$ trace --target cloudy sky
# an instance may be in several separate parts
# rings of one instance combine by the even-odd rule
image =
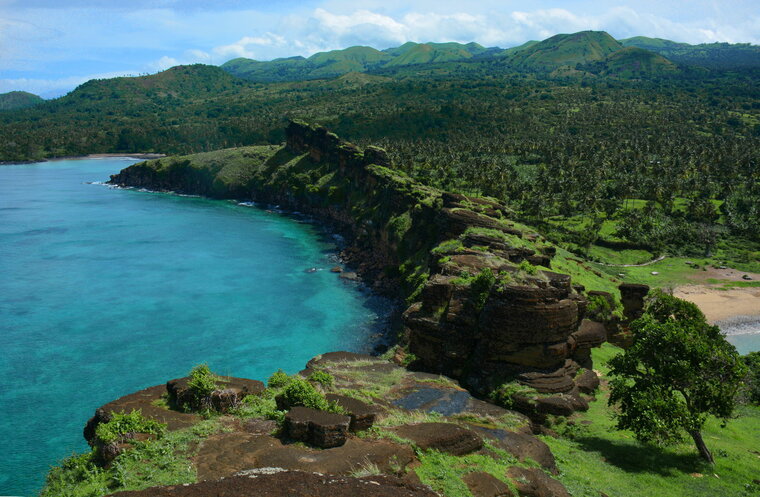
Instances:
[[[760,43],[760,3],[756,0],[623,0],[606,2],[585,0],[457,0],[305,0],[301,1],[253,0],[0,0],[0,91],[25,90],[47,97],[62,95],[88,79],[153,73],[181,63],[201,63],[219,64],[239,56],[264,60],[365,44],[380,49],[397,46],[407,41],[475,41],[486,46],[511,47],[532,39],[543,39],[554,34],[591,29],[605,30],[617,38],[643,35],[693,43],[722,41]]]

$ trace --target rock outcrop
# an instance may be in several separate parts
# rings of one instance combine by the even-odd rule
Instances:
[[[298,471],[285,471],[278,468],[270,468],[262,471],[248,471],[233,477],[212,481],[204,481],[196,484],[155,487],[146,490],[118,492],[111,497],[209,497],[213,496],[240,497],[246,496],[267,497],[352,497],[360,496],[367,497],[437,497],[437,494],[425,486],[407,482],[392,476],[382,475],[357,478]]]
[[[350,244],[342,254],[357,267],[357,272],[376,287],[412,302],[403,315],[409,350],[416,357],[415,368],[455,378],[478,395],[485,395],[506,381],[518,381],[543,393],[575,395],[574,377],[579,365],[590,369],[590,349],[605,339],[600,329],[589,324],[582,326],[587,302],[568,276],[549,270],[557,249],[538,235],[510,220],[510,210],[495,200],[449,193],[424,186],[393,169],[386,152],[373,146],[363,150],[320,127],[292,121],[286,130],[286,146],[265,158],[243,150],[243,158],[250,158],[246,169],[228,172],[223,160],[205,155],[155,160],[133,165],[110,179],[115,184],[266,202],[313,215],[345,234]]]

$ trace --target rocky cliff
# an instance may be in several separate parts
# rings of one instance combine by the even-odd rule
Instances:
[[[539,235],[510,220],[510,210],[495,200],[448,193],[421,185],[393,168],[384,150],[371,146],[363,150],[320,127],[294,121],[286,129],[287,144],[283,147],[255,147],[142,162],[111,177],[112,184],[266,202],[313,215],[345,234],[350,243],[343,254],[374,287],[407,299],[404,323],[412,367],[453,377],[481,397],[510,382],[528,387],[529,398],[517,397],[517,405],[539,420],[547,414],[562,414],[586,407],[575,381],[582,368],[591,369],[589,348],[605,341],[605,328],[583,320],[587,302],[580,287],[574,287],[569,276],[549,270],[556,249]]]

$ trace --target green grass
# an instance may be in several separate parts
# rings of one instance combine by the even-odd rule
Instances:
[[[646,284],[656,288],[672,287],[683,284],[694,283],[695,277],[699,276],[702,267],[715,262],[711,259],[680,257],[667,257],[664,259],[651,265],[636,267],[613,267],[596,264],[591,265],[608,274],[617,276],[621,274],[620,279],[627,283],[633,283]],[[697,264],[700,268],[699,270],[685,263],[688,261]],[[659,273],[653,276],[652,272]]]
[[[751,482],[758,478],[760,463],[760,407],[743,406],[737,412],[737,416],[723,429],[717,420],[709,420],[703,432],[705,441],[715,456],[716,464],[713,468],[702,461],[692,443],[663,448],[641,444],[634,439],[631,432],[616,431],[607,402],[607,392],[603,391],[591,405],[589,411],[578,416],[570,433],[561,438],[542,437],[554,453],[561,472],[560,479],[574,497],[597,497],[602,493],[610,496],[629,497],[676,497],[751,496],[760,495],[760,486]],[[605,372],[604,362],[620,350],[608,344],[593,351],[595,368]],[[590,421],[588,425],[580,423]]]
[[[64,460],[48,474],[46,484],[39,497],[96,497],[118,491],[139,490],[158,485],[173,485],[197,482],[197,476],[191,460],[198,446],[197,441],[223,429],[218,420],[207,420],[185,429],[167,433],[158,439],[134,443],[134,448],[119,455],[107,470],[96,465],[94,452],[82,454],[75,454]]]
[[[621,250],[612,249],[595,245],[592,245],[589,249],[588,254],[591,259],[610,264],[617,264],[621,265],[628,264],[640,264],[655,259],[655,256],[650,252],[646,250],[627,249]]]

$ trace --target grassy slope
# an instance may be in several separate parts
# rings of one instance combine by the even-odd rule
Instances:
[[[630,432],[617,431],[611,418],[612,411],[607,405],[608,391],[604,388],[588,411],[575,418],[576,425],[568,428],[568,436],[562,438],[542,437],[555,454],[561,473],[560,478],[574,497],[597,497],[602,493],[618,497],[698,497],[760,495],[760,486],[751,482],[758,478],[760,465],[760,407],[743,406],[737,412],[737,417],[724,428],[715,420],[709,421],[703,433],[706,442],[715,455],[716,463],[714,468],[702,462],[691,443],[665,448],[643,445],[636,441]],[[605,362],[621,350],[606,343],[601,349],[593,349],[595,367],[605,373]]]

